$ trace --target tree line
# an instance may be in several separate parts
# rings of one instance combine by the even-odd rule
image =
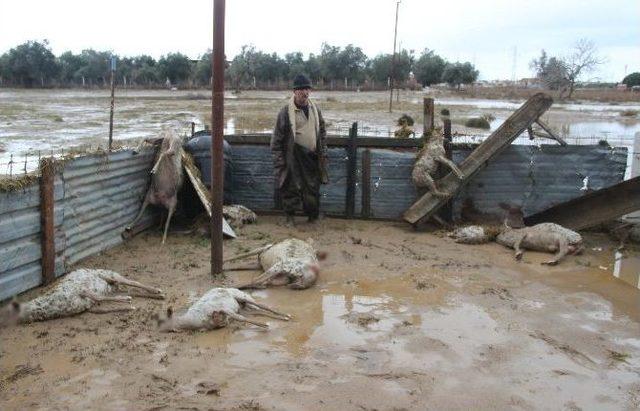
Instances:
[[[243,46],[239,54],[226,62],[225,79],[227,86],[237,89],[258,88],[286,88],[297,73],[305,73],[317,88],[328,89],[384,89],[389,88],[394,56],[382,53],[370,59],[360,48],[350,44],[345,47],[333,46],[325,43],[318,54],[312,53],[305,57],[301,52],[286,53],[283,58],[275,53],[268,53],[258,50],[253,46]],[[27,41],[11,49],[0,56],[0,85],[7,87],[106,87],[110,81],[110,60],[113,54],[108,51],[84,50],[77,54],[68,51],[56,56],[51,52],[48,41]],[[211,77],[210,50],[194,61],[180,52],[165,54],[157,60],[150,56],[116,57],[117,61],[115,76],[117,84],[133,87],[162,87],[173,86],[194,88],[210,86]],[[449,62],[431,50],[425,49],[418,55],[412,50],[403,49],[396,54],[394,73],[395,82],[398,87],[417,87],[446,82],[453,87],[472,83],[478,79],[479,72],[470,62]]]

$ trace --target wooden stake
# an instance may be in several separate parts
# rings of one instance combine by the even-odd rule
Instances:
[[[347,168],[347,180],[346,203],[346,214],[347,218],[353,218],[355,213],[355,189],[357,169],[357,122],[354,122],[350,130],[349,137],[349,141],[347,149],[347,155],[348,159]]]
[[[362,209],[361,214],[362,218],[370,218],[371,210],[370,211],[371,197],[371,154],[370,150],[364,150],[362,154]]]
[[[47,285],[55,279],[55,254],[54,221],[54,167],[55,163],[52,158],[43,158],[40,163],[40,170],[41,174],[40,183],[40,201],[41,223],[41,246],[42,258],[41,263],[43,284]]]

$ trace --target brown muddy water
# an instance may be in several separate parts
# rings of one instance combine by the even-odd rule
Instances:
[[[279,217],[261,217],[259,223],[239,229],[239,239],[224,242],[228,256],[290,236],[314,239],[319,249],[328,252],[318,283],[308,290],[268,289],[251,293],[259,300],[294,316],[291,323],[268,319],[268,332],[249,326],[235,326],[217,331],[158,334],[153,316],[171,306],[181,310],[212,286],[242,283],[258,272],[236,271],[214,282],[209,276],[209,243],[197,236],[170,235],[167,246],[160,246],[160,231],[145,232],[128,243],[85,261],[82,266],[114,269],[134,279],[161,287],[168,297],[166,301],[136,299],[137,311],[123,314],[91,314],[0,330],[0,409],[52,409],[351,410],[508,409],[631,410],[640,407],[640,291],[613,276],[615,246],[606,236],[590,233],[585,237],[586,253],[568,258],[555,268],[539,265],[548,256],[530,251],[516,264],[512,251],[495,244],[467,246],[454,243],[441,232],[416,232],[399,223],[325,219],[317,227],[301,223],[295,230],[282,227]],[[639,249],[627,249],[624,261],[638,261]],[[43,292],[35,290],[20,297],[24,300]]]
[[[16,162],[22,161],[26,152],[33,158],[41,152],[68,150],[75,146],[105,147],[108,138],[109,94],[108,90],[26,90],[0,89],[0,174],[8,174],[5,169],[12,153]],[[121,144],[131,144],[143,138],[156,136],[162,126],[173,126],[185,135],[191,132],[191,122],[196,123],[196,129],[202,129],[210,116],[210,91],[127,90],[116,91],[116,106],[114,120],[114,139]],[[314,92],[313,96],[323,111],[331,133],[347,135],[351,122],[358,121],[361,135],[392,136],[397,118],[404,112],[416,118],[418,135],[422,127],[422,100],[427,94],[417,91],[402,91],[393,113],[388,113],[388,94],[383,92]],[[555,104],[543,118],[554,129],[571,143],[594,144],[603,139],[617,146],[631,146],[634,133],[640,131],[640,103],[610,104],[583,102],[575,102],[568,104]],[[270,132],[274,126],[276,114],[290,96],[289,92],[244,91],[240,94],[227,93],[225,97],[225,133]],[[491,130],[468,129],[464,125],[466,118],[487,115],[493,116],[492,129],[496,129],[523,101],[468,99],[444,97],[436,99],[436,114],[444,107],[450,108],[453,124],[453,132],[459,134],[458,141],[481,141]],[[28,168],[33,168],[38,161],[28,161]],[[524,138],[521,143],[529,143]]]

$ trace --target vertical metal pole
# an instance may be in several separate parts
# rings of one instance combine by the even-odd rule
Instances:
[[[390,89],[389,112],[392,112],[393,90],[395,83],[395,75],[396,53],[396,46],[397,32],[398,12],[400,1],[398,1],[396,5],[395,27],[394,32],[394,40],[393,53],[391,69]]]
[[[116,66],[116,60],[113,55],[110,62],[111,74],[110,82],[111,94],[110,112],[109,129],[109,133],[108,150],[111,151],[112,149],[113,121],[114,113],[114,106],[115,102],[114,97],[115,83],[114,78]]]
[[[214,24],[212,62],[213,83],[212,92],[212,105],[211,126],[212,134],[211,157],[212,161],[211,174],[212,213],[211,222],[211,275],[223,274],[223,243],[222,220],[223,184],[223,142],[224,96],[224,60],[225,0],[214,0]]]
[[[40,163],[40,170],[41,174],[40,183],[40,202],[41,224],[41,260],[42,280],[45,285],[51,283],[55,278],[55,252],[54,229],[54,162],[53,158],[44,158]]]

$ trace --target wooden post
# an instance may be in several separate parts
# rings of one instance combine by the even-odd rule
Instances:
[[[40,202],[41,224],[41,249],[42,257],[41,261],[42,273],[42,280],[45,285],[51,283],[55,278],[55,252],[54,229],[54,185],[55,163],[53,158],[43,158],[40,163]]]
[[[347,148],[347,180],[346,203],[346,214],[347,218],[353,218],[355,213],[355,190],[357,167],[357,122],[354,122],[350,128],[348,145]]]
[[[424,119],[423,132],[425,136],[430,136],[434,129],[434,99],[425,97],[423,101],[423,115]]]
[[[363,151],[362,156],[362,201],[362,205],[361,218],[370,218],[371,210],[370,212],[371,196],[371,153],[369,149]]]
[[[193,137],[195,133],[195,122],[191,122],[191,136]]]
[[[443,142],[445,150],[445,155],[447,159],[452,160],[452,144],[451,125],[451,121],[448,117],[443,119],[443,128],[444,140]],[[441,214],[440,212],[440,217],[446,221],[451,222],[453,218],[453,213],[452,202],[449,200],[443,208]],[[449,170],[443,170],[443,165],[439,163],[439,168],[441,172],[439,177],[444,177],[447,173],[445,172]]]

